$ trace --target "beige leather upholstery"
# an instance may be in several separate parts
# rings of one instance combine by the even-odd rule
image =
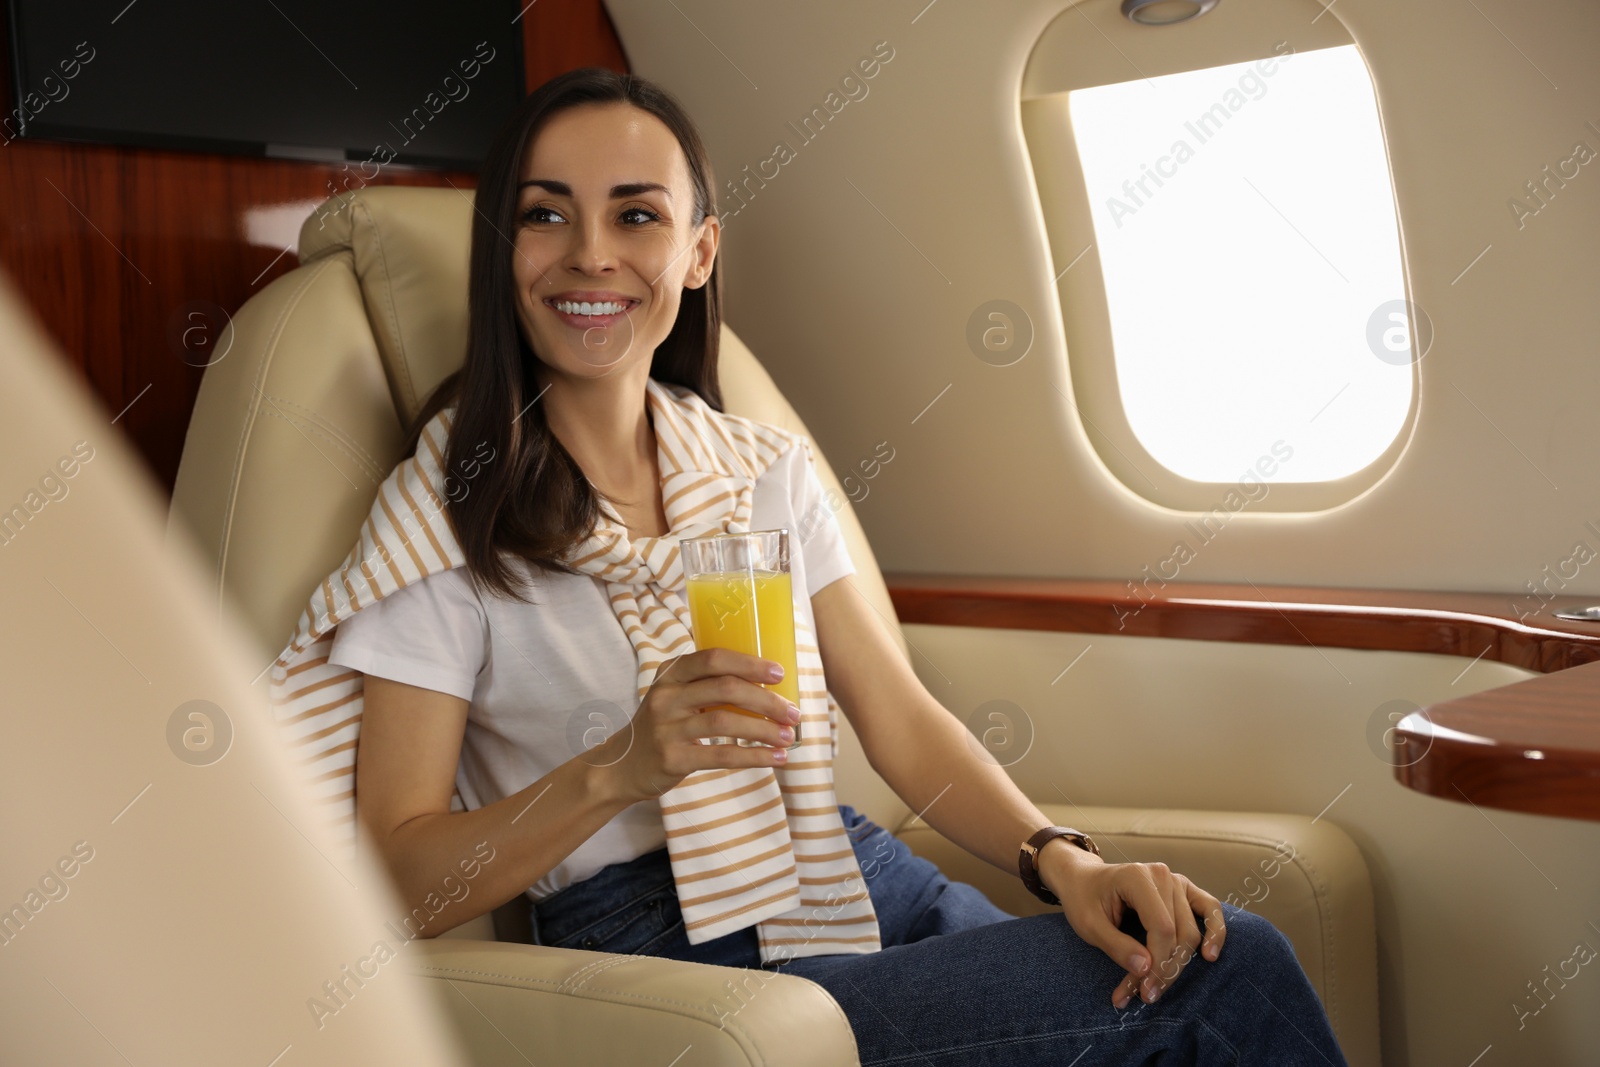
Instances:
[[[801,978],[747,969],[690,964],[659,958],[479,941],[438,939],[419,943],[411,962],[415,973],[438,978],[444,1004],[453,1009],[471,1063],[496,1067],[525,1067],[530,1060],[542,1067],[591,1067],[615,1064],[668,1064],[692,1047],[677,1065],[810,1065],[834,1067],[858,1063],[854,1038],[841,1008],[821,986]],[[442,992],[448,984],[464,994]]]
[[[454,190],[368,188],[346,210],[321,212],[301,230],[301,267],[275,281],[239,311],[202,383],[173,499],[173,530],[192,536],[211,565],[215,603],[234,606],[254,636],[262,665],[272,660],[291,630],[309,590],[343,559],[381,479],[398,459],[401,423],[464,357],[466,270],[471,202]],[[539,1063],[671,1059],[680,1038],[716,1064],[836,1064],[850,1061],[853,1042],[837,1006],[815,985],[790,977],[752,1000],[731,1037],[705,1035],[729,997],[728,971],[651,959],[482,942],[495,928],[486,916],[415,952],[411,966],[442,979],[440,996],[469,1040],[475,1063],[522,1063],[519,1044]],[[1352,1063],[1377,1064],[1377,1016],[1371,890],[1360,856],[1342,831],[1295,817],[1084,810],[1075,818],[1105,825],[1108,854],[1167,859],[1185,872],[1209,872],[1217,886],[1242,878],[1283,839],[1299,854],[1293,877],[1278,873],[1261,910],[1283,923],[1322,994]],[[722,381],[728,410],[804,431],[804,425],[745,346],[724,327]],[[839,797],[888,827],[901,827],[911,813],[868,764],[847,721],[840,720]],[[895,616],[866,537],[820,451],[823,481],[834,493],[861,588],[899,637]],[[925,831],[910,831],[914,845],[1020,911],[1019,884]]]
[[[0,586],[7,609],[0,624],[5,735],[0,754],[0,1060],[7,1064],[241,1064],[462,1063],[443,1014],[431,1009],[428,989],[402,970],[415,947],[384,928],[383,919],[404,914],[376,857],[364,848],[340,873],[323,858],[334,850],[289,766],[262,696],[249,687],[263,664],[232,618],[211,618],[196,553],[164,554],[165,501],[105,410],[90,398],[0,277]],[[396,960],[372,959],[380,939]],[[309,1006],[314,997],[328,1006],[320,1022]],[[344,987],[338,999],[329,998],[324,981]],[[196,700],[209,721],[188,718]]]
[[[1114,862],[1165,862],[1217,896],[1270,919],[1293,943],[1297,957],[1320,994],[1347,1058],[1353,1064],[1377,1064],[1379,1044],[1373,899],[1366,865],[1348,835],[1330,824],[1304,816],[1226,812],[1164,811],[1038,803],[1054,823],[1081,828],[1093,835],[1107,859]],[[1018,916],[1050,910],[1015,878],[983,862],[920,822],[897,833],[916,853],[935,862],[951,878],[978,886],[996,905]]]

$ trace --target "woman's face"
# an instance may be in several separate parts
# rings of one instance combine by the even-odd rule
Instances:
[[[544,365],[559,375],[597,379],[649,361],[675,322],[683,289],[701,287],[709,278],[720,229],[714,215],[693,226],[694,192],[685,155],[669,128],[650,113],[624,103],[580,105],[548,119],[526,154],[521,171],[515,223],[513,265],[519,319],[524,337]]]

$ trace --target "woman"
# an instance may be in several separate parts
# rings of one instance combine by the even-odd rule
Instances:
[[[1062,911],[1016,919],[914,856],[888,832],[832,798],[826,695],[847,714],[876,770],[923,819],[975,855],[1015,873],[1020,845],[1050,823],[993,760],[976,759],[965,728],[919,684],[877,614],[852,587],[852,567],[801,437],[722,414],[716,369],[720,312],[714,184],[701,140],[677,103],[643,79],[587,68],[555,78],[530,97],[500,135],[482,170],[472,242],[469,352],[462,370],[441,384],[409,429],[407,454],[447,407],[454,413],[441,467],[457,476],[446,509],[465,564],[405,585],[340,623],[328,661],[366,676],[357,773],[360,821],[380,846],[406,900],[418,900],[480,840],[496,842],[467,896],[446,909],[430,937],[532,890],[531,918],[542,943],[784,971],[822,983],[848,1014],[863,1060],[954,1063],[1344,1063],[1317,999],[1285,939],[1265,920],[1228,906],[1162,864],[1107,863],[1073,835],[1054,837],[1037,849],[1037,878]],[[662,796],[712,772],[770,777],[791,755],[815,771],[826,812],[766,852],[791,865],[759,880],[781,885],[810,836],[846,835],[843,864],[866,884],[849,915],[818,927],[764,909],[761,920],[683,918],[704,905],[686,865],[698,850],[668,833]],[[794,555],[797,623],[821,651],[801,710],[773,693],[770,660],[719,650],[686,651],[672,542],[716,512],[715,528],[812,527]],[[684,504],[703,488],[679,467],[698,439],[732,486],[750,457],[753,487]],[[661,567],[639,577],[618,567],[660,549]],[[788,920],[806,937],[776,937]],[[757,714],[703,709],[730,703]],[[468,810],[451,811],[453,785]],[[713,736],[759,744],[705,744]]]

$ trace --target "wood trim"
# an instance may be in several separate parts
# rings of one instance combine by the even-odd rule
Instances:
[[[1436,797],[1508,810],[1600,821],[1600,663],[1592,663],[1435,705],[1406,717],[1396,726],[1396,776],[1403,785]]]
[[[601,0],[562,0],[558,3],[541,4],[518,0],[527,5],[522,13],[525,80],[528,92],[532,92],[549,79],[569,70],[586,66],[602,66],[621,73],[629,73],[628,62],[613,24]]]
[[[900,622],[909,623],[1419,652],[1491,659],[1538,672],[1543,676],[1434,705],[1404,718],[1397,727],[1396,776],[1403,785],[1442,799],[1531,813],[1600,820],[1600,623],[1554,619],[1554,611],[1596,602],[1599,598],[1536,596],[1170,582],[1161,584],[1075,579],[1019,579],[896,573],[884,575]]]
[[[251,237],[252,221],[263,209],[319,202],[335,192],[368,184],[475,187],[476,173],[408,169],[397,161],[367,183],[357,167],[206,153],[34,140],[8,140],[0,130],[0,200],[7,208],[0,234],[0,268],[56,342],[62,355],[144,462],[156,484],[170,494],[209,350],[193,348],[192,338],[215,339],[230,313],[265,286],[299,264],[295,255]],[[627,72],[626,56],[601,0],[531,4],[522,15],[524,85],[529,91],[570,68],[591,65]],[[0,10],[0,115],[10,107],[8,22]]]
[[[1488,593],[1448,593],[1299,586],[1173,582],[1161,584],[1089,579],[1026,579],[898,573],[884,575],[902,623],[914,623],[1419,652],[1488,658],[1545,674],[1600,659],[1600,623],[1567,622],[1553,618],[1556,610],[1593,603],[1600,598],[1556,597],[1550,600]]]

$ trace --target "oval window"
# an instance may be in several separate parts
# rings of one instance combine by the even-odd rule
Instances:
[[[1283,493],[1263,510],[1295,510],[1336,504],[1375,479],[1354,477],[1399,446],[1416,399],[1416,363],[1431,342],[1431,327],[1407,300],[1396,211],[1377,103],[1366,64],[1353,44],[1297,52],[1285,42],[1255,59],[1058,92],[1050,116],[1032,115],[1029,144],[1051,125],[1076,157],[1075,239],[1088,254],[1061,290],[1078,403],[1112,447],[1102,454],[1130,488],[1171,507],[1193,506],[1209,487],[1236,482],[1246,470],[1266,483],[1321,483],[1321,492]],[[1104,325],[1083,322],[1103,314]]]

